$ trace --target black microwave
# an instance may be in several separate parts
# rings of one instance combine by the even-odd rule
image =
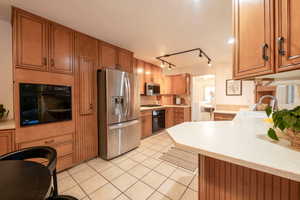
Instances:
[[[160,95],[160,85],[155,83],[146,83],[145,86],[145,92],[147,96],[153,96]]]

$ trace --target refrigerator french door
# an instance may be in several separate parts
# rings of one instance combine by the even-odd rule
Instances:
[[[98,115],[99,125],[98,123],[99,131],[99,149],[100,157],[109,160],[129,151],[139,146],[140,143],[141,127],[139,119],[139,106],[140,108],[139,94],[138,79],[136,75],[118,70],[112,69],[98,70]]]

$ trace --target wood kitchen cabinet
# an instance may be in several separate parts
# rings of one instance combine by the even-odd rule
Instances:
[[[277,46],[276,50],[277,60],[278,61],[277,66],[277,72],[287,71],[296,69],[300,69],[300,28],[299,24],[300,14],[299,12],[300,8],[300,4],[299,0],[281,0],[277,2],[277,13],[276,17],[277,31],[276,41]]]
[[[13,50],[15,66],[21,68],[29,69],[33,70],[46,71],[48,67],[48,22],[44,19],[40,17],[31,14],[19,9],[14,8],[13,11],[14,15],[13,22],[13,38],[14,44],[13,43],[14,52]]]
[[[185,122],[191,121],[191,108],[189,107],[183,107],[185,108],[179,107],[174,107],[173,110],[173,125],[175,125]]]
[[[141,138],[143,139],[152,135],[152,111],[141,111]]]
[[[172,108],[166,108],[165,115],[165,124],[166,128],[169,128],[173,126],[174,124],[174,109]]]
[[[124,49],[118,48],[118,59],[117,66],[119,70],[120,68],[120,70],[132,73],[133,71],[133,53],[129,51]]]
[[[79,66],[78,64],[79,72],[79,82],[80,98],[79,96],[80,114],[83,115],[92,114],[94,111],[94,83],[95,83],[94,76],[94,62],[93,60],[86,57],[80,57],[79,60]]]
[[[152,64],[145,62],[144,69],[144,78],[146,83],[151,82],[153,82],[153,76],[152,72],[153,74],[152,69]]]
[[[117,65],[118,60],[118,56],[117,47],[114,46],[110,44],[105,42],[99,41],[99,66],[102,68],[115,68]]]
[[[137,59],[137,72],[139,80],[139,82],[140,94],[143,95],[145,94],[145,77],[144,68],[145,64],[144,61]]]
[[[97,123],[96,90],[97,82],[96,84],[97,77],[96,68],[96,64],[98,60],[98,41],[95,39],[83,34],[77,33],[76,36],[76,57],[75,84],[76,92],[75,96],[78,97],[76,110],[77,109],[76,119],[75,150],[74,162],[77,163],[90,159],[98,155],[98,142]]]
[[[72,31],[72,30],[57,24],[51,24],[50,26],[50,30],[49,34],[50,38],[50,72],[64,73],[71,74],[73,73],[74,51],[74,31]]]
[[[181,74],[177,75],[172,75],[171,78],[171,93],[177,95],[182,95],[189,94],[190,90],[190,76],[187,74]]]
[[[47,71],[56,73],[73,74],[74,56],[74,31],[66,27],[57,24],[19,9],[15,8],[13,10],[14,14],[13,27],[14,57],[15,66],[19,68],[42,71]]]
[[[14,130],[0,130],[0,156],[7,153],[12,152],[14,149],[13,144],[14,146],[13,138]]]
[[[270,0],[244,1],[242,0],[234,0],[234,36],[236,41],[234,47],[234,62],[233,77],[236,79],[251,77],[259,75],[274,73],[275,72],[274,63],[274,16],[274,1]]]

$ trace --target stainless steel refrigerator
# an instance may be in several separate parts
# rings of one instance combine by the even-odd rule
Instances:
[[[139,94],[138,79],[136,75],[122,71],[113,69],[104,69],[102,70],[98,70],[98,115],[99,143],[99,149],[100,157],[109,160],[129,151],[139,146],[141,135],[141,126],[139,118],[140,108],[140,101]]]

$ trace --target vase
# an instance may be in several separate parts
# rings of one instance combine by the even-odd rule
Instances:
[[[287,129],[287,134],[291,143],[291,147],[295,149],[300,150],[300,131],[296,131],[291,129]]]

